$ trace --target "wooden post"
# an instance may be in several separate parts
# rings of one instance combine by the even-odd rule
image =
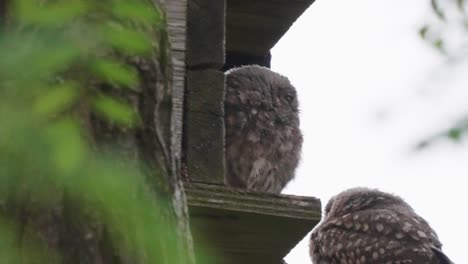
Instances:
[[[224,75],[220,70],[224,63],[225,0],[188,0],[187,45],[187,55],[186,60],[188,71],[185,98],[184,143],[185,160],[190,181],[217,184],[225,184],[224,171]]]

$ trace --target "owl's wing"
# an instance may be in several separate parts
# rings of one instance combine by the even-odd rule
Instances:
[[[435,247],[431,247],[432,250],[439,260],[440,262],[440,264],[454,264],[440,249]]]
[[[272,163],[271,161],[264,158],[257,158],[252,164],[251,170],[249,176],[247,180],[247,189],[254,190],[259,190],[267,192],[278,193],[281,191],[282,187],[277,176],[275,174],[277,171],[277,165]]]
[[[310,241],[310,255],[314,264],[329,264],[333,262],[331,261],[336,262],[332,259],[334,256],[334,254],[329,254],[325,248],[324,246],[329,243],[325,240],[329,238],[328,237],[324,238],[326,232],[321,232],[323,231],[319,228],[320,229],[314,229],[311,234]]]
[[[337,218],[328,220],[318,231],[315,239],[321,243],[317,248],[317,254],[326,258],[332,259],[337,262],[355,263],[359,261],[362,263],[372,261],[371,263],[385,263],[388,261],[402,261],[412,261],[412,263],[416,263],[439,264],[439,260],[431,250],[432,243],[426,226],[417,226],[421,223],[409,216],[402,214],[397,214],[388,210],[383,209],[381,210],[367,210],[359,211]]]

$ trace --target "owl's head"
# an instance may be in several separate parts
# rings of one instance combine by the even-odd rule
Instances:
[[[397,208],[412,211],[412,208],[401,198],[397,196],[374,189],[372,189],[361,187],[357,187],[346,190],[331,198],[325,208],[325,218],[334,217],[339,217],[347,214],[365,210],[371,210],[387,208]]]
[[[227,107],[233,106],[242,107],[244,111],[247,110],[255,114],[261,112],[268,112],[274,114],[269,116],[274,116],[274,122],[280,124],[298,121],[298,102],[296,90],[287,77],[272,71],[270,69],[256,65],[250,65],[232,69],[226,72],[226,81],[227,89],[225,102]]]

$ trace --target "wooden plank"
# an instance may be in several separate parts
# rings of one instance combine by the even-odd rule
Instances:
[[[188,208],[186,201],[186,196],[181,183],[182,181],[180,171],[180,167],[182,159],[183,122],[186,66],[185,60],[186,50],[187,0],[164,0],[167,17],[167,27],[171,49],[171,64],[172,68],[171,75],[172,79],[170,83],[172,87],[171,91],[172,101],[171,126],[171,146],[173,169],[175,173],[173,205],[176,213],[179,234],[180,251],[183,257],[176,263],[196,264],[194,255],[192,233],[189,225]],[[187,253],[185,258],[183,252]]]
[[[189,67],[197,67],[202,66],[205,68],[220,69],[224,63],[225,16],[225,0],[189,0],[188,5],[188,20],[187,24],[188,28],[187,35],[187,58],[186,62]]]
[[[226,49],[230,51],[244,52],[244,53],[264,56],[277,42],[297,19],[315,0],[258,0],[254,1],[248,0],[227,0],[226,17]]]
[[[309,197],[289,195],[282,195],[249,191],[243,189],[199,183],[185,183],[189,206],[216,208],[235,211],[250,212],[259,214],[272,215],[309,220],[320,221],[321,215],[321,207],[320,200],[313,197]]]
[[[175,159],[174,162],[177,167],[180,163],[182,150],[183,112],[185,83],[185,77],[186,35],[186,24],[187,0],[179,0],[177,1],[167,1],[166,5],[168,30],[172,54],[172,82],[171,80],[172,86],[172,127],[173,141],[171,145],[171,150]]]
[[[200,256],[204,251],[216,257],[214,263],[235,264],[279,263],[296,244],[320,221],[321,215],[320,201],[316,198],[251,192],[226,187],[202,184],[186,184],[185,188],[187,193],[191,223],[195,245],[196,254]]]
[[[191,181],[218,184],[225,184],[224,169],[224,86],[225,79],[224,74],[220,71],[209,69],[205,70],[195,70],[187,72],[187,83],[184,128],[184,148],[187,171]]]

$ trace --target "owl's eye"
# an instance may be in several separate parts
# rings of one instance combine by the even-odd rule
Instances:
[[[286,95],[285,98],[288,102],[292,102],[294,99],[295,98],[291,95]]]

